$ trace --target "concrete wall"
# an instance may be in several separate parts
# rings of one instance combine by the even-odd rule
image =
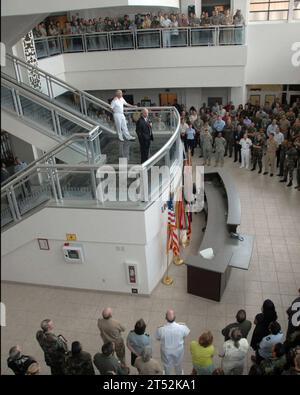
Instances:
[[[134,50],[69,54],[61,55],[54,58],[63,57],[64,69],[60,71],[60,77],[64,74],[65,80],[81,89],[88,90],[101,90],[116,89],[121,86],[125,89],[146,89],[167,87],[182,88],[240,86],[244,84],[244,70],[247,59],[247,51],[245,46],[232,46],[228,47],[174,48],[165,49]],[[53,63],[53,59],[40,59],[39,67],[51,73]]]
[[[3,16],[14,15],[27,15],[39,13],[45,13],[58,12],[70,10],[76,10],[115,7],[121,7],[128,6],[135,7],[139,6],[150,7],[174,7],[179,8],[179,0],[100,0],[86,0],[84,3],[80,0],[52,0],[51,2],[36,0],[6,0],[1,2],[1,13]]]
[[[292,57],[295,52],[291,51],[293,43],[300,41],[300,22],[290,23],[251,23],[248,27],[248,58],[245,77],[245,81],[247,85],[254,84],[300,84],[300,66],[294,66],[292,63]]]
[[[166,268],[166,240],[167,210],[161,212],[162,203],[157,201],[144,212],[120,210],[116,211],[95,209],[91,210],[87,209],[45,208],[11,228],[2,233],[2,280],[99,290],[131,293],[131,286],[127,282],[125,270],[125,262],[137,263],[139,283],[137,287],[140,294],[149,294],[160,280]],[[62,249],[63,245],[66,240],[66,233],[76,233],[78,242],[84,247],[85,263],[81,264],[71,264],[64,261]],[[44,238],[48,239],[50,250],[46,251],[39,249],[37,238]]]

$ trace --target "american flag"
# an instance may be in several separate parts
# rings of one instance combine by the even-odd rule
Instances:
[[[179,255],[179,246],[177,233],[176,226],[175,215],[173,203],[172,199],[171,198],[168,202],[168,223],[167,252],[167,254],[171,248],[175,257]]]

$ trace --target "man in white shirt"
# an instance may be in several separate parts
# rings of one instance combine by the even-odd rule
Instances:
[[[111,103],[111,107],[113,111],[113,115],[116,128],[119,138],[120,141],[124,141],[124,138],[130,141],[134,141],[135,137],[131,136],[128,130],[127,125],[126,119],[124,115],[124,105],[130,107],[135,107],[126,102],[124,98],[123,97],[122,90],[117,90],[114,98]]]
[[[172,310],[168,310],[166,314],[166,318],[167,322],[164,326],[159,327],[156,332],[156,339],[161,342],[161,358],[164,368],[165,374],[170,376],[173,366],[177,375],[183,374],[182,366],[182,362],[184,353],[184,340],[186,336],[190,333],[190,329],[184,324],[175,322],[175,312]]]
[[[279,130],[279,127],[278,127],[276,119],[273,119],[272,123],[267,127],[267,129],[266,133],[268,137],[269,137],[272,132],[275,136],[277,130]]]
[[[244,135],[242,139],[241,139],[239,143],[241,146],[241,164],[240,168],[247,167],[245,168],[249,169],[250,163],[250,147],[252,146],[252,142],[248,137],[247,133],[244,133]]]
[[[162,32],[163,38],[163,47],[170,47],[171,45],[171,32],[170,28],[172,23],[168,16],[168,14],[165,14],[164,17],[165,18],[161,20],[161,27],[167,29]]]

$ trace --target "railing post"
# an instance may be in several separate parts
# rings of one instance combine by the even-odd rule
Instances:
[[[55,114],[55,110],[51,110],[51,114],[54,130],[55,134],[59,135],[58,129],[57,126],[57,120]]]
[[[21,75],[19,65],[17,60],[15,59],[13,59],[13,63],[16,76],[17,81],[20,83],[22,82],[21,77]]]
[[[87,42],[86,39],[86,35],[84,34],[81,35],[82,41],[83,51],[86,52],[88,52]]]
[[[50,179],[51,186],[52,188],[52,192],[54,197],[56,201],[57,202],[58,202],[58,198],[56,190],[55,183],[54,181],[52,168],[48,168],[48,176]]]
[[[16,215],[18,221],[19,220],[22,218],[20,213],[17,201],[15,194],[15,192],[13,186],[12,187],[11,185],[10,190],[12,201]]]
[[[10,191],[8,190],[6,194],[7,196],[8,203],[10,210],[11,213],[14,221],[15,223],[17,220],[17,218],[14,205],[12,199]]]
[[[62,134],[61,126],[60,123],[59,116],[56,112],[54,109],[53,111],[56,122],[53,123],[56,125],[56,131],[59,136],[63,135]]]
[[[18,111],[19,116],[23,117],[24,113],[23,112],[21,101],[17,90],[14,90],[17,103]]]
[[[142,168],[140,174],[140,183],[141,201],[143,202],[147,202],[148,200],[148,175],[147,168]]]
[[[19,102],[18,102],[16,93],[15,89],[12,88],[11,91],[12,96],[15,108],[16,113],[19,115],[21,115],[20,111]]]

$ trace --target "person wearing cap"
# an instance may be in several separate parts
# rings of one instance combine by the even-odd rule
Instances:
[[[124,106],[135,108],[135,106],[133,106],[126,102],[126,101],[123,97],[123,95],[122,90],[117,90],[115,94],[115,96],[111,103],[111,106],[113,113],[114,120],[119,139],[120,141],[124,141],[124,139],[131,141],[134,141],[135,139],[129,132],[127,126],[127,122],[124,113]]]
[[[102,311],[102,319],[98,318],[98,328],[100,331],[100,335],[104,343],[112,342],[114,344],[114,348],[117,356],[123,365],[126,365],[125,360],[125,346],[124,341],[121,333],[125,331],[125,327],[121,323],[116,320],[112,318],[112,310],[109,306]]]
[[[25,375],[28,373],[26,373],[31,364],[36,363],[36,361],[33,357],[29,356],[23,354],[20,346],[18,345],[17,345],[12,347],[9,351],[9,356],[7,360],[7,366],[13,371],[15,375]]]
[[[161,343],[160,349],[161,353],[161,358],[164,369],[166,375],[170,375],[173,369],[175,369],[176,374],[179,375],[183,374],[182,365],[183,358],[184,352],[184,341],[186,337],[190,333],[190,329],[183,323],[179,323],[175,322],[176,318],[174,310],[169,309],[167,312],[165,317],[167,322],[166,324],[158,328],[156,332],[156,339],[160,341]]]

